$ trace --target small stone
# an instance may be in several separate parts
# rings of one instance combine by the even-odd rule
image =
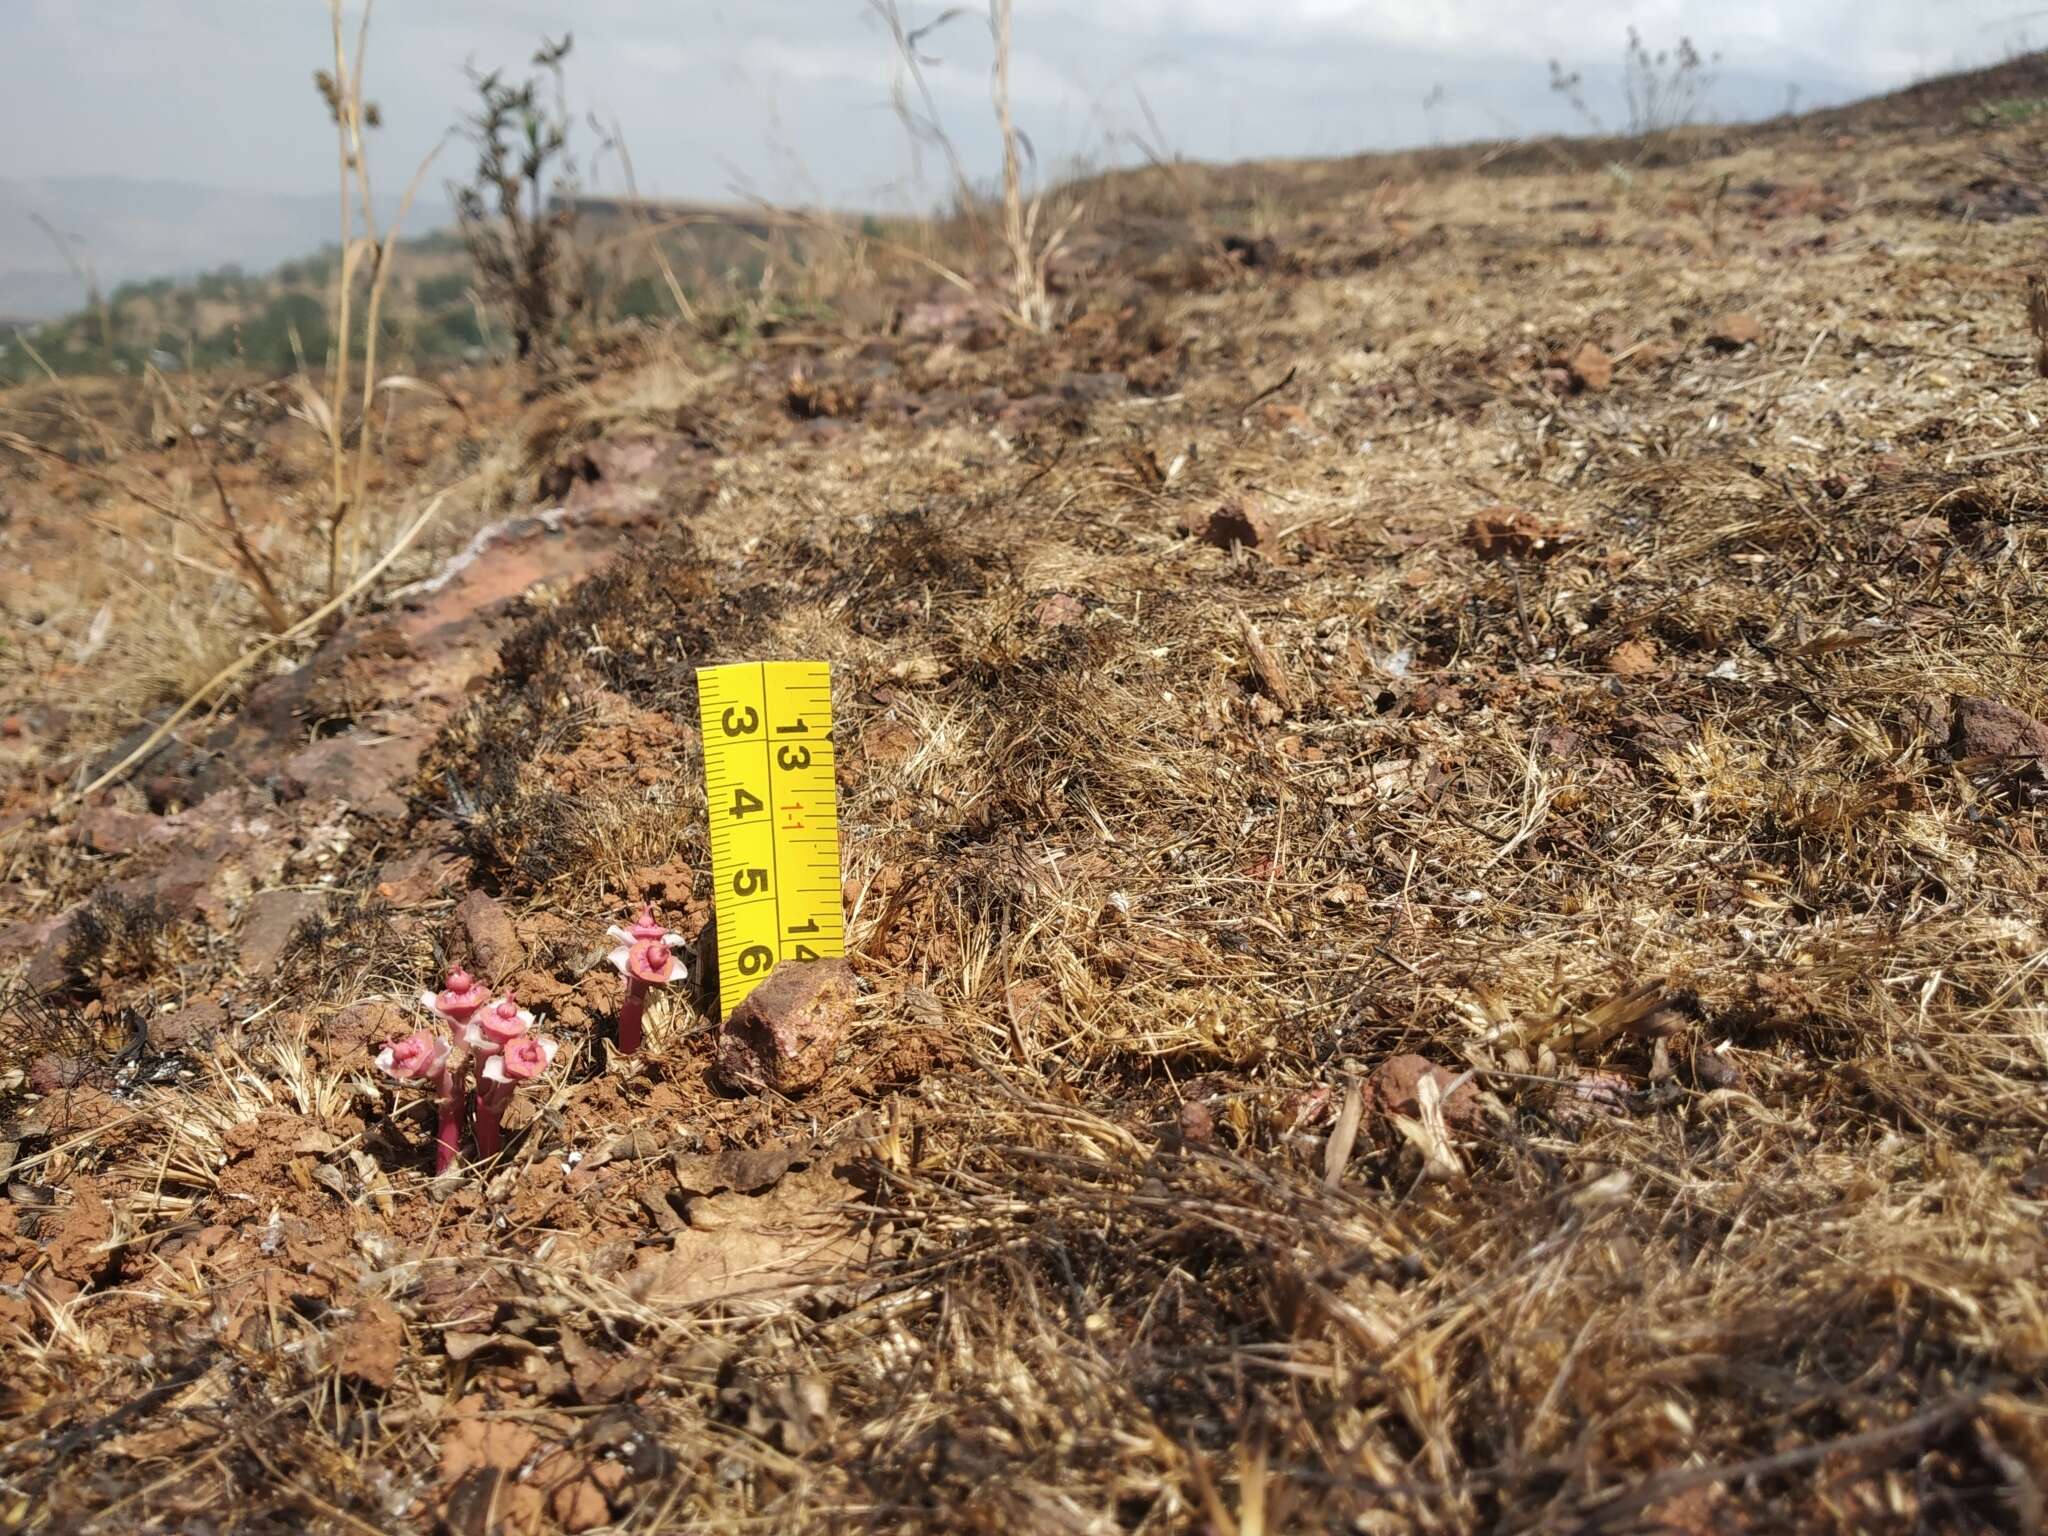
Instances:
[[[461,880],[468,873],[469,861],[440,847],[431,847],[416,850],[392,860],[379,868],[374,889],[379,898],[400,909],[421,905],[434,898],[444,888]]]
[[[1059,628],[1083,622],[1087,616],[1087,608],[1080,599],[1065,593],[1054,593],[1040,600],[1033,608],[1033,618],[1041,628]]]
[[[608,1502],[599,1486],[588,1476],[579,1476],[572,1480],[556,1484],[550,1498],[550,1508],[556,1520],[566,1532],[581,1533],[609,1523],[611,1516]]]
[[[228,1027],[229,1019],[226,1009],[216,1001],[201,1000],[188,1003],[174,1012],[155,1016],[148,1020],[148,1035],[151,1046],[158,1051],[203,1049]]]
[[[1460,1075],[1412,1053],[1391,1057],[1377,1066],[1365,1081],[1367,1108],[1382,1118],[1394,1115],[1416,1120],[1421,1114],[1420,1086],[1424,1079],[1435,1080],[1446,1125],[1454,1129],[1477,1129],[1483,1120],[1479,1090],[1469,1081],[1452,1091]]]
[[[392,1307],[379,1299],[367,1298],[355,1305],[354,1316],[342,1332],[335,1360],[336,1371],[343,1376],[380,1389],[392,1386],[403,1350],[403,1325]]]
[[[470,944],[469,970],[501,984],[524,966],[525,952],[509,914],[501,904],[485,892],[472,890],[455,906],[454,915],[463,928]]]
[[[2016,766],[2031,764],[2038,770],[2048,768],[2048,726],[2000,701],[1977,697],[1957,697],[1954,701],[1952,730],[1950,742],[1951,751],[1958,757],[1992,759]]]
[[[1189,1101],[1180,1107],[1178,1127],[1182,1141],[1189,1145],[1207,1145],[1213,1141],[1215,1129],[1213,1114],[1206,1105],[1196,1101]]]
[[[94,1074],[94,1064],[85,1057],[58,1053],[44,1053],[30,1063],[26,1076],[30,1091],[45,1096],[61,1093],[86,1083]]]
[[[1605,662],[1607,671],[1615,676],[1634,677],[1654,673],[1658,668],[1658,652],[1654,640],[1638,637],[1621,642],[1608,652]]]
[[[1725,312],[1709,322],[1706,332],[1706,340],[1710,346],[1723,351],[1734,351],[1760,341],[1763,335],[1762,326],[1748,312]]]
[[[50,917],[21,922],[0,929],[0,963],[27,956],[26,984],[34,991],[48,991],[64,983],[69,975],[66,958],[72,935],[72,924],[76,909]]]
[[[1238,500],[1226,504],[1201,517],[1185,520],[1179,525],[1182,533],[1218,548],[1227,550],[1239,545],[1252,550],[1271,550],[1276,534],[1270,521],[1258,507],[1248,500]]]
[[[1476,512],[1468,523],[1463,542],[1481,558],[1498,560],[1513,557],[1549,558],[1569,548],[1575,541],[1574,535],[1541,520],[1524,509],[1508,505],[1499,505]]]
[[[165,833],[167,829],[164,819],[158,816],[132,813],[108,805],[97,805],[80,812],[74,827],[77,837],[94,852],[107,855],[121,855],[130,853]]]
[[[250,900],[242,922],[239,959],[244,976],[263,977],[273,971],[286,953],[300,924],[324,910],[325,896],[314,890],[278,889],[259,893]]]
[[[282,764],[281,786],[286,798],[302,797],[311,801],[336,801],[373,820],[402,821],[408,807],[401,790],[416,774],[425,737],[414,734],[376,735],[364,730],[353,730],[309,744]]]
[[[374,1054],[384,1043],[405,1037],[431,1020],[387,1001],[374,1000],[353,1004],[336,1014],[314,1035],[313,1049],[324,1061],[347,1060]]]
[[[1613,360],[1604,350],[1590,340],[1580,346],[1569,359],[1568,368],[1575,383],[1584,390],[1596,393],[1604,392],[1611,386],[1614,368]]]
[[[849,963],[837,957],[811,961],[783,961],[734,1010],[721,1026],[716,1055],[718,1074],[733,1087],[765,1087],[780,1093],[796,1093],[819,1083],[829,1068],[838,1043],[852,1022],[857,983]]]
[[[1127,394],[1127,380],[1121,372],[1088,373],[1068,372],[1060,374],[1055,385],[1058,394],[1064,400],[1083,403],[1092,403],[1121,398]]]

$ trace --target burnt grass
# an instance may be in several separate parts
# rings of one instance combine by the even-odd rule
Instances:
[[[2000,1531],[2038,1529],[2048,1462],[2048,1014],[2040,836],[2048,772],[2040,411],[2024,295],[2039,223],[1960,221],[1942,200],[1992,167],[2048,163],[2043,130],[1920,116],[1689,144],[1610,175],[1527,154],[1493,172],[1412,160],[1266,169],[1259,239],[1222,249],[1186,218],[1241,219],[1243,171],[1111,179],[1061,279],[1065,318],[1050,336],[1014,334],[946,293],[884,286],[890,319],[718,354],[657,410],[631,368],[596,389],[615,438],[713,421],[604,571],[514,601],[496,657],[401,786],[406,815],[338,853],[328,899],[272,978],[233,981],[207,935],[110,893],[88,907],[64,1000],[74,1033],[138,1000],[222,998],[231,1027],[178,1082],[67,1090],[61,1115],[16,1081],[1,1240],[1,1524],[56,1530]],[[864,997],[824,1083],[794,1098],[740,1096],[709,1079],[705,999],[667,1000],[645,1063],[607,1065],[603,925],[657,898],[711,967],[696,669],[778,655],[833,662],[850,949]],[[497,1169],[430,1185],[417,1113],[374,1084],[367,1056],[406,999],[476,939],[452,910],[466,890],[492,896],[521,940],[520,983],[579,1057]],[[792,1283],[650,1301],[647,1266],[741,1244]],[[769,1147],[796,1159],[768,1184],[711,1180],[691,1161]],[[1402,1099],[1387,1064],[1426,1056],[1463,1085]],[[1200,532],[1226,504],[1257,514],[1257,546],[1214,547]],[[390,872],[416,853],[446,856],[460,877],[423,895]]]

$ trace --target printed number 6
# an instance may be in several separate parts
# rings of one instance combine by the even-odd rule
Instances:
[[[759,974],[770,967],[774,962],[774,953],[765,945],[754,945],[742,950],[738,957],[738,967],[743,975],[751,976]]]
[[[735,737],[752,733],[759,728],[759,714],[751,706],[745,707],[734,706],[725,709],[721,722],[726,736]]]

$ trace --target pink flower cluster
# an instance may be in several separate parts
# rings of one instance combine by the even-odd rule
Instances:
[[[377,1067],[399,1081],[432,1085],[439,1108],[435,1173],[451,1167],[459,1153],[465,1121],[472,1127],[478,1153],[487,1159],[502,1150],[502,1117],[519,1084],[537,1080],[552,1066],[558,1043],[534,1032],[535,1017],[509,993],[494,999],[482,983],[459,967],[449,972],[441,991],[420,993],[419,1004],[445,1027],[445,1034],[428,1028],[385,1045],[376,1058]],[[643,1016],[649,989],[687,980],[682,936],[663,927],[648,903],[628,928],[608,928],[608,935],[618,942],[608,957],[624,979],[624,996],[618,1020],[618,1046],[623,1055],[637,1052],[641,1045]]]
[[[432,1084],[439,1108],[435,1172],[444,1173],[458,1156],[465,1110],[469,1108],[479,1155],[494,1157],[502,1147],[502,1116],[519,1084],[539,1078],[551,1065],[558,1049],[555,1040],[531,1033],[536,1019],[509,994],[492,1001],[486,988],[459,967],[448,974],[443,991],[421,993],[419,1004],[447,1027],[447,1035],[424,1029],[385,1046],[376,1056],[377,1067],[397,1080]]]

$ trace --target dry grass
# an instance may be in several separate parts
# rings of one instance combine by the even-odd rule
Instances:
[[[1980,751],[1953,701],[1991,698],[2038,718],[2043,484],[2024,282],[2038,228],[1957,222],[1938,199],[2031,140],[2025,127],[1957,142],[1781,140],[1732,160],[1604,174],[1299,181],[1256,214],[1279,244],[1251,270],[1132,215],[1139,255],[1098,230],[1066,278],[1078,314],[1054,335],[792,343],[809,380],[862,400],[845,420],[794,420],[787,357],[605,382],[580,409],[625,431],[678,409],[707,440],[665,535],[616,568],[525,610],[495,673],[423,763],[404,842],[342,857],[344,903],[276,993],[239,997],[229,1037],[190,1082],[73,1096],[25,1126],[0,1238],[16,1245],[0,1518],[45,1528],[426,1529],[1218,1531],[2037,1530],[2048,1455],[2040,758]],[[701,921],[706,892],[691,682],[699,664],[798,653],[836,665],[851,941],[867,995],[832,1075],[798,1100],[724,1098],[706,1084],[702,1006],[675,998],[646,1061],[603,1066],[595,934],[643,889]],[[426,1128],[368,1081],[359,998],[402,998],[458,943],[445,903],[382,904],[378,860],[425,847],[456,852],[518,920],[531,953],[520,977],[587,1062],[527,1112],[509,1164],[435,1187],[418,1172]],[[1481,1092],[1389,1118],[1360,1087],[1400,1052],[1425,1053]],[[1219,551],[1174,529],[1251,496],[1276,530],[1263,551]],[[778,1144],[802,1154],[766,1186],[706,1176],[717,1155]],[[1576,392],[1554,363],[1592,340],[1618,361],[1610,389]],[[1057,380],[1114,370],[1148,391],[1056,398]],[[167,978],[134,974],[79,1002],[109,1010]],[[470,1453],[478,1424],[517,1440],[495,1471]],[[1753,345],[1708,339],[1728,311],[1759,322]],[[211,987],[204,954],[176,951],[181,987]],[[749,1273],[686,1291],[721,1252]]]

